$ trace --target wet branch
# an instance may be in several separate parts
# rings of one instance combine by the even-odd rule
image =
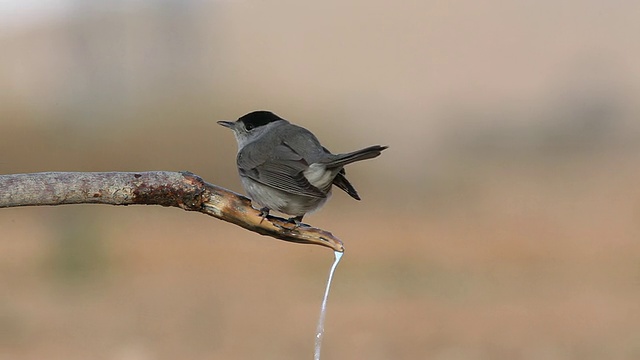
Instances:
[[[342,242],[327,231],[304,225],[296,227],[285,219],[269,216],[262,222],[260,211],[253,208],[248,198],[220,187],[205,182],[197,175],[187,172],[151,171],[153,172],[55,172],[0,175],[0,208],[26,206],[77,204],[142,205],[160,205],[170,207],[178,207],[188,211],[197,211],[237,225],[253,232],[291,242],[320,245],[339,251],[344,251]]]

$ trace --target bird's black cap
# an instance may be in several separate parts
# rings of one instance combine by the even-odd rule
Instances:
[[[266,125],[275,121],[284,120],[278,116],[270,111],[261,110],[249,113],[239,118],[238,121],[243,122],[248,130],[254,128]]]

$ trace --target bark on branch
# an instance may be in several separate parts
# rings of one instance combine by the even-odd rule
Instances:
[[[55,172],[0,175],[0,208],[26,206],[75,204],[89,204],[131,205],[136,204],[178,207],[188,211],[197,211],[240,226],[248,230],[290,242],[321,245],[337,251],[344,251],[343,243],[329,232],[305,225],[297,227],[285,219],[269,216],[263,221],[260,211],[253,208],[248,198],[220,187],[205,182],[197,175],[187,172],[151,171],[153,172]]]

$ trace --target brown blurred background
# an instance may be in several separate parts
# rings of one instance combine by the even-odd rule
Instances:
[[[640,359],[640,76],[640,2],[625,1],[407,1],[395,3],[378,1],[149,1],[17,0],[0,4],[0,172],[189,170],[218,185],[241,191],[235,168],[235,143],[230,133],[214,121],[235,118],[255,109],[269,109],[315,132],[331,151],[343,152],[378,143],[391,146],[380,158],[349,167],[349,175],[364,199],[359,203],[338,191],[323,210],[306,218],[309,223],[330,230],[345,242],[347,251],[338,270],[328,307],[323,359]],[[0,209],[0,359],[89,359],[122,360],[189,359],[310,359],[321,298],[332,255],[327,249],[275,241],[202,215],[158,207],[86,206]]]

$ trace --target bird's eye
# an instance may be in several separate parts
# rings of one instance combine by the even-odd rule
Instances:
[[[255,127],[253,124],[249,123],[247,124],[245,124],[245,126],[246,130],[250,131],[251,130]]]

